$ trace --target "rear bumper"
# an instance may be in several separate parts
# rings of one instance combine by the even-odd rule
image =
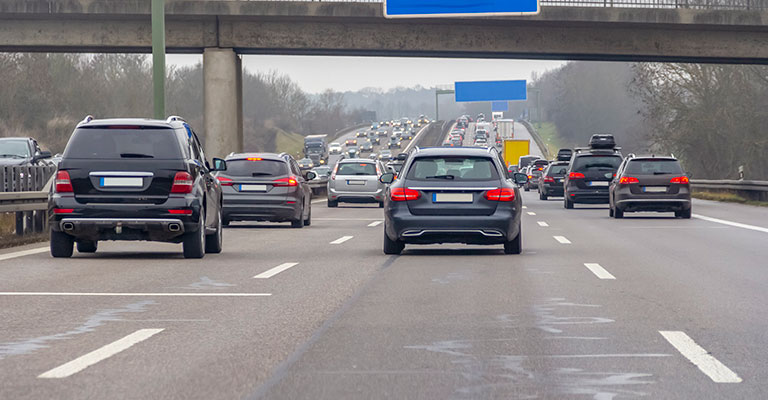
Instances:
[[[301,204],[297,202],[293,204],[256,204],[250,205],[236,204],[234,205],[225,203],[222,208],[222,218],[231,221],[265,221],[282,222],[299,218],[300,208]]]
[[[384,200],[384,188],[380,188],[372,192],[354,192],[338,191],[332,187],[328,186],[328,199],[331,200],[345,202],[380,202]]]
[[[58,225],[57,230],[71,235],[79,239],[94,240],[140,240],[165,241],[180,236],[185,233],[185,225],[180,219],[142,218],[62,218]]]
[[[615,206],[619,209],[626,212],[643,211],[647,211],[666,212],[687,210],[691,208],[691,202],[690,198],[647,199],[629,198],[615,200]]]
[[[564,192],[564,189],[562,185],[553,185],[545,183],[541,185],[541,192],[552,196],[563,196]]]
[[[388,210],[385,214],[386,219],[385,230],[387,235],[394,240],[400,240],[406,243],[415,244],[459,243],[472,244],[500,244],[515,238],[520,232],[520,218],[513,208],[505,210],[497,209],[494,214],[487,216],[446,216],[414,215],[406,210]]]
[[[607,203],[609,202],[609,194],[607,188],[602,190],[594,189],[570,189],[566,192],[564,194],[567,199],[576,203],[598,204]]]

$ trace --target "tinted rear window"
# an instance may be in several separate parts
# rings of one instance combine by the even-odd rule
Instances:
[[[675,160],[631,160],[626,167],[626,173],[631,174],[643,175],[666,174],[682,174],[683,172],[679,162]]]
[[[443,156],[437,156],[433,157],[420,157],[415,159],[408,172],[408,179],[421,180],[438,180],[445,179],[454,181],[481,180],[494,180],[499,179],[498,174],[491,158],[485,157]]]
[[[283,161],[267,160],[254,161],[244,160],[227,160],[227,169],[224,173],[231,176],[245,176],[249,177],[270,176],[279,176],[286,175],[289,173],[287,164]]]
[[[377,175],[375,165],[371,163],[341,163],[337,171],[337,175]]]
[[[554,166],[551,166],[548,172],[548,175],[553,176],[564,176],[567,170],[567,165],[558,165]]]
[[[75,132],[69,142],[64,153],[63,158],[88,159],[126,159],[130,158],[181,159],[181,150],[173,129],[115,129],[93,128],[79,128]]]
[[[578,172],[582,172],[590,170],[616,170],[621,163],[622,159],[620,156],[588,155],[578,156],[574,161],[572,170]]]

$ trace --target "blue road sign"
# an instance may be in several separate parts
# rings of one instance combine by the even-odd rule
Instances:
[[[508,111],[508,102],[506,101],[496,101],[492,102],[492,111],[495,112],[501,112]]]
[[[384,0],[384,15],[388,18],[462,17],[473,16],[498,16],[539,14],[539,0],[486,0],[482,1],[472,0]]]
[[[455,82],[455,102],[476,102],[499,101],[527,100],[526,80],[510,80],[508,81],[487,81],[465,82]]]

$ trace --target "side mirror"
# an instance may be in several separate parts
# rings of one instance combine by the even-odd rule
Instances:
[[[34,158],[37,160],[43,159],[47,159],[52,157],[52,153],[49,151],[41,151],[36,154],[35,154]]]
[[[408,153],[399,153],[397,157],[397,160],[400,160],[405,161],[407,159],[408,155]]]
[[[394,180],[395,176],[393,173],[384,173],[386,174],[382,174],[380,178],[379,177],[380,182],[387,184],[391,184]]]
[[[227,169],[227,165],[225,160],[218,158],[213,158],[213,167],[212,171],[226,171]]]
[[[526,174],[518,173],[514,173],[513,178],[514,176],[514,182],[519,185],[522,185],[528,182],[528,177]]]
[[[316,178],[317,176],[317,174],[313,171],[308,171],[306,174],[305,178],[308,180],[312,180]]]

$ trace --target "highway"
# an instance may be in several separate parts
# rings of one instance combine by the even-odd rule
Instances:
[[[692,220],[673,219],[669,214],[629,214],[622,220],[609,219],[607,205],[584,206],[565,211],[560,198],[540,202],[535,193],[523,193],[523,255],[504,255],[501,247],[454,245],[408,246],[400,257],[382,254],[382,211],[375,205],[343,205],[329,210],[323,197],[314,200],[312,226],[292,230],[287,224],[234,223],[224,231],[224,251],[198,260],[182,259],[179,245],[135,242],[103,242],[95,254],[77,254],[72,259],[52,259],[44,243],[0,251],[0,398],[253,399],[660,399],[755,399],[768,397],[768,341],[764,305],[768,304],[765,240],[768,236],[768,219],[761,208],[695,200]]]

